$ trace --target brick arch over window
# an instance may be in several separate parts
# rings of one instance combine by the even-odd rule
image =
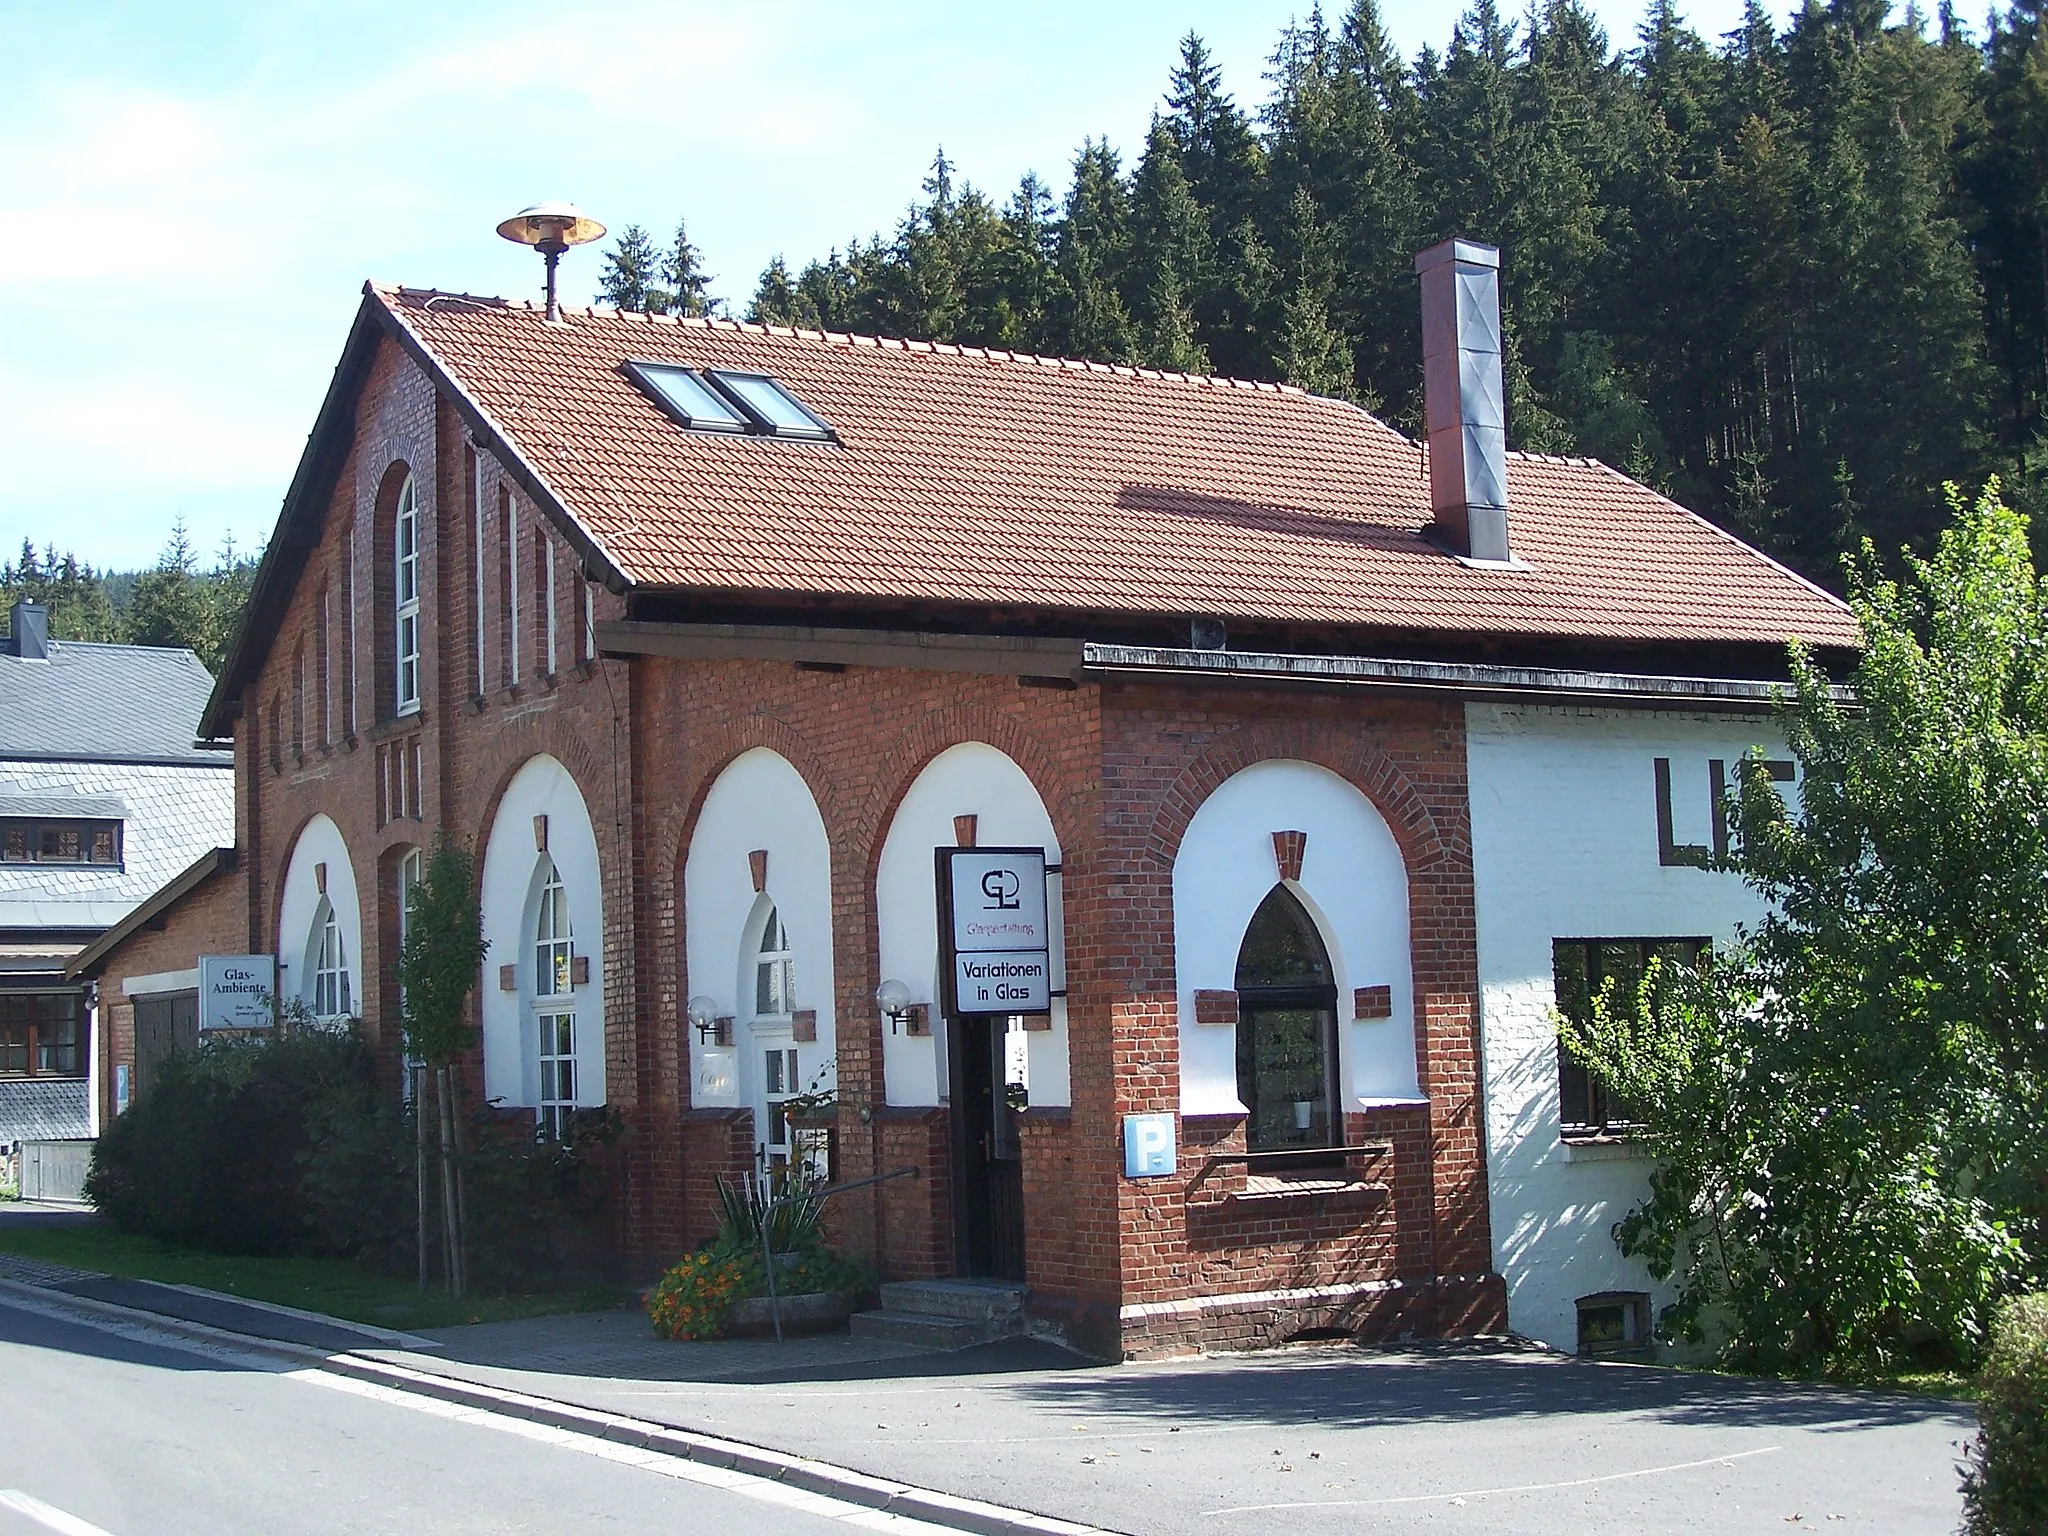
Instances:
[[[1348,780],[1364,793],[1388,824],[1412,876],[1447,865],[1470,867],[1469,833],[1463,818],[1446,832],[1412,781],[1391,758],[1362,738],[1357,728],[1265,721],[1238,730],[1212,746],[1184,768],[1161,801],[1153,820],[1145,852],[1162,868],[1170,870],[1194,814],[1218,786],[1243,769],[1271,759],[1295,759],[1320,765]]]
[[[371,657],[373,716],[380,721],[394,718],[396,711],[396,521],[401,492],[411,478],[422,525],[431,519],[430,487],[402,457],[387,466],[379,481],[374,502],[369,560],[372,598]]]
[[[1015,762],[1040,795],[1060,843],[1070,881],[1098,847],[1097,827],[1074,783],[1074,764],[1066,763],[1035,734],[1004,713],[976,705],[960,705],[923,716],[917,726],[899,738],[891,755],[899,770],[872,793],[857,820],[861,878],[865,888],[873,888],[885,835],[904,797],[933,760],[952,747],[977,742],[995,748]],[[1099,751],[1090,742],[1086,770],[1090,780],[1099,778]]]
[[[495,748],[478,763],[471,782],[490,786],[475,828],[473,850],[480,851],[488,844],[506,788],[522,767],[535,756],[552,756],[564,766],[582,794],[599,848],[607,861],[607,884],[617,880],[619,848],[615,845],[616,817],[627,814],[622,801],[615,801],[614,790],[624,796],[626,767],[620,763],[615,787],[611,765],[600,761],[585,735],[552,714],[516,730],[499,734]],[[624,893],[607,890],[607,902]]]
[[[746,752],[764,747],[787,759],[804,781],[835,839],[850,828],[842,789],[811,740],[780,716],[756,714],[724,720],[696,739],[694,781],[688,799],[663,814],[652,831],[650,867],[664,873],[663,889],[655,893],[656,901],[673,901],[681,882],[689,844],[709,793],[729,765]],[[664,910],[657,904],[657,921]]]

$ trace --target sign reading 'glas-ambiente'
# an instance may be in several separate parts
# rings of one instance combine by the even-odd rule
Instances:
[[[272,955],[200,956],[198,1027],[202,1030],[233,1029],[240,1030],[269,1028],[274,1022],[272,1001],[276,988],[276,962]]]
[[[1046,895],[1046,861],[1043,849],[937,849],[944,933],[950,957],[951,1012],[961,1015],[996,1015],[1042,1013],[1050,1010],[1050,941]]]

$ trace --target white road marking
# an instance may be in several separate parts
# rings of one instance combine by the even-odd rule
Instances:
[[[11,1510],[62,1536],[111,1536],[104,1529],[18,1490],[0,1488],[0,1507]]]
[[[1382,1506],[1460,1500],[1496,1495],[1560,1490],[1707,1467],[1777,1452],[1780,1446],[1768,1446],[1675,1464],[1563,1481],[1369,1499],[1350,1499],[1261,1504],[1203,1511],[1207,1516],[1219,1516],[1304,1509]]]
[[[716,1467],[626,1444],[400,1390],[318,1370],[306,1369],[283,1373],[293,1379],[450,1420],[472,1424],[683,1481],[720,1488],[740,1496],[876,1530],[908,1533],[949,1531],[944,1527],[804,1490],[733,1469]],[[90,1536],[83,1528],[77,1536]]]

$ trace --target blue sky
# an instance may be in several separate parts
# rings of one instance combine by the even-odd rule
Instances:
[[[350,3],[0,0],[0,202],[13,226],[0,257],[0,555],[28,536],[114,568],[150,563],[179,515],[203,551],[262,542],[303,445],[365,278],[520,296],[537,287],[538,260],[494,237],[495,222],[530,202],[566,196],[616,229],[637,221],[663,232],[684,215],[723,296],[742,304],[771,256],[801,260],[895,222],[940,143],[966,178],[1001,195],[1029,168],[1063,188],[1072,151],[1091,133],[1134,152],[1189,28],[1208,39],[1240,103],[1264,99],[1266,57],[1301,0],[1047,0],[1001,7],[907,1],[543,5],[522,0]],[[1386,0],[1388,23],[1406,54],[1449,37],[1454,5]],[[1696,0],[1687,14],[1709,36],[1734,25],[1740,0]],[[1639,0],[1595,0],[1615,37],[1633,39]],[[600,263],[586,250],[565,263],[565,293],[587,298]]]

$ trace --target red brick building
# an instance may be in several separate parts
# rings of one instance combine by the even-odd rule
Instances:
[[[394,958],[410,861],[443,829],[478,854],[487,939],[473,1090],[551,1121],[570,1106],[614,1104],[630,1129],[619,1242],[648,1268],[715,1229],[713,1180],[792,1153],[781,1105],[802,1087],[835,1089],[834,1178],[920,1171],[838,1202],[835,1231],[889,1276],[1000,1275],[1028,1282],[1033,1311],[1108,1353],[1270,1340],[1321,1327],[1466,1332],[1505,1323],[1489,1217],[1466,709],[1475,697],[1710,709],[1783,672],[1783,642],[1856,643],[1842,605],[1649,490],[1596,463],[1498,455],[1499,422],[1432,377],[1432,455],[1361,410],[1290,389],[939,345],[587,310],[553,323],[524,303],[368,288],[205,722],[235,743],[239,858],[207,878],[207,923],[280,962],[280,989],[321,1015],[359,1014],[396,1066]],[[949,942],[934,859],[963,846],[1044,856],[1044,916],[1021,897],[1016,960],[989,972]],[[964,1014],[968,978],[1037,965],[1013,1015]],[[1455,269],[1491,298],[1484,248],[1457,247]],[[120,943],[99,955],[103,993],[126,963]]]

